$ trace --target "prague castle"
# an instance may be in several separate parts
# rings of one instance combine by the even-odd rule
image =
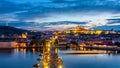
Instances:
[[[110,31],[97,30],[88,30],[79,26],[76,27],[72,30],[65,30],[66,35],[67,34],[72,33],[73,34],[77,33],[84,34],[99,34],[97,35],[104,33],[104,34],[108,34],[109,32]]]

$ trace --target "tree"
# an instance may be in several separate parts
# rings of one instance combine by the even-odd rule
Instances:
[[[116,44],[119,48],[120,46],[120,42],[115,42],[115,46]]]
[[[79,44],[75,41],[71,41],[72,44],[78,45]]]

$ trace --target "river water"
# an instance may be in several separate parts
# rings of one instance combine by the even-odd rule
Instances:
[[[99,50],[83,50],[83,52],[86,51],[98,51],[106,53],[104,54],[100,53],[102,54],[67,54],[65,53],[78,52],[82,51],[82,50],[74,48],[59,48],[58,51],[58,58],[59,56],[62,60],[63,64],[62,64],[64,68],[120,68],[120,56],[119,52],[115,51],[111,51]],[[0,49],[0,68],[34,68],[33,65],[37,63],[40,63],[40,66],[42,62],[40,62],[36,59],[40,56],[38,55],[43,52],[43,49],[41,48],[36,48],[38,49],[32,48],[29,49],[23,48],[19,49]],[[61,68],[63,67],[58,67]]]

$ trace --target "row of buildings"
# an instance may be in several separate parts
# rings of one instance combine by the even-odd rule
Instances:
[[[79,26],[76,27],[72,30],[65,30],[64,33],[69,34],[77,34],[75,33],[84,34],[98,34],[96,35],[105,34],[120,34],[120,32],[118,31],[114,31],[113,29],[111,30],[90,30],[83,28]]]
[[[29,41],[30,41],[27,37],[27,33],[23,33],[21,36],[15,35],[17,36],[3,36],[3,34],[0,38],[0,48],[12,48],[23,47],[27,47]]]
[[[30,45],[29,45],[31,41],[33,42],[32,46],[36,47],[36,44],[33,43],[37,41],[37,43],[40,43],[41,41],[40,42],[38,41],[41,40],[48,40],[52,38],[53,36],[57,36],[58,38],[58,43],[59,45],[68,44],[74,43],[80,45],[82,43],[84,43],[88,45],[98,44],[102,45],[100,44],[105,45],[114,45],[115,42],[120,42],[120,33],[119,31],[109,30],[89,30],[82,28],[79,26],[75,27],[73,30],[57,31],[45,31],[42,33],[38,35],[29,37],[27,33],[24,33],[20,35],[6,36],[2,35],[0,38],[0,48],[8,48],[23,47],[30,47]],[[41,47],[41,44],[37,44],[40,45]],[[45,42],[43,41],[42,41],[42,42]]]
[[[83,44],[90,45],[95,45],[93,44],[102,45],[115,45],[115,42],[120,42],[120,32],[119,31],[109,30],[89,30],[82,28],[79,26],[78,26],[72,30],[66,30],[63,32],[58,32],[57,36],[58,35],[59,36],[58,40],[58,44],[61,44],[59,45],[64,44],[68,44],[75,43],[79,45],[85,43]]]

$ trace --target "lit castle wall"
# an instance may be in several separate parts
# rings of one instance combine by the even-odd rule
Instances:
[[[74,33],[87,34],[98,34],[98,35],[102,33],[104,31],[100,30],[89,30],[82,28],[79,26],[76,27],[72,30],[65,30],[65,33],[70,34],[68,33],[73,33],[76,34]],[[106,34],[108,33],[107,31]]]

